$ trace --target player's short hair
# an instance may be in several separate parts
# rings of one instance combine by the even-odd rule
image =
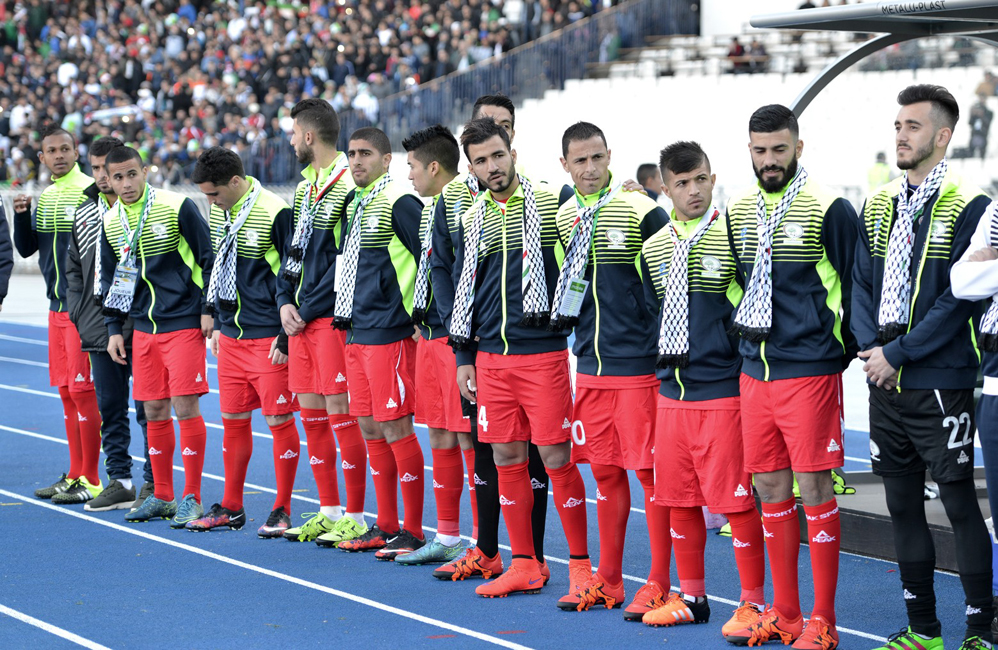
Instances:
[[[472,119],[478,119],[480,116],[480,109],[484,106],[495,106],[503,108],[509,111],[511,118],[511,126],[515,126],[515,108],[513,103],[509,97],[501,93],[483,95],[478,98],[473,106]]]
[[[124,145],[123,141],[116,137],[110,136],[104,136],[94,141],[91,145],[89,151],[89,157],[104,157],[114,148]]]
[[[604,134],[600,128],[589,122],[580,121],[567,128],[562,137],[562,143],[563,157],[567,157],[568,149],[571,142],[576,141],[584,141],[597,136],[600,137],[605,147],[607,147],[607,142]]]
[[[372,144],[379,153],[383,155],[391,153],[391,144],[385,132],[375,127],[364,127],[354,131],[349,137],[349,141],[362,140]]]
[[[123,145],[114,148],[108,153],[105,159],[105,166],[109,166],[113,164],[118,164],[127,162],[134,160],[138,161],[140,166],[145,166],[141,156],[137,150],[128,146]]]
[[[749,122],[749,133],[772,133],[786,129],[790,130],[795,141],[799,135],[799,126],[795,114],[787,107],[777,104],[770,104],[757,109],[752,115]]]
[[[932,114],[936,127],[954,128],[959,118],[959,105],[953,95],[944,87],[930,84],[918,84],[909,86],[900,92],[897,98],[899,106],[905,106],[921,102],[930,102],[932,106]]]
[[[220,146],[214,146],[202,151],[195,164],[190,179],[193,184],[210,183],[216,186],[226,185],[236,176],[245,178],[244,168],[241,159],[235,152]]]
[[[486,117],[469,120],[464,126],[461,136],[461,145],[466,156],[470,160],[468,149],[469,145],[475,145],[480,144],[496,136],[500,137],[509,151],[511,144],[508,133],[491,117]]]
[[[290,114],[291,118],[298,123],[299,127],[305,130],[314,132],[322,143],[329,146],[336,146],[340,131],[340,126],[336,112],[328,101],[318,98],[308,98],[300,101],[294,106]]]
[[[659,168],[653,163],[644,163],[638,166],[636,174],[637,182],[643,186],[649,181],[653,180]]]
[[[415,158],[426,167],[433,161],[437,161],[447,173],[456,174],[460,158],[460,149],[456,139],[448,127],[438,124],[417,131],[402,141],[403,148],[408,152],[412,152]]]
[[[53,123],[43,127],[40,131],[40,142],[45,140],[46,138],[54,136],[64,135],[69,137],[75,146],[76,144],[76,139],[71,133],[57,124]]]
[[[699,144],[693,141],[678,141],[662,149],[660,153],[660,169],[664,180],[669,172],[676,175],[690,172],[705,164],[710,172],[710,160]]]

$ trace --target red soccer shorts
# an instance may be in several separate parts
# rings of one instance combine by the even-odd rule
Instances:
[[[574,462],[608,465],[630,470],[649,469],[655,465],[653,456],[658,380],[654,375],[629,377],[607,376],[601,377],[577,374],[573,421],[571,431],[573,444],[572,457]]]
[[[796,378],[764,382],[742,374],[740,380],[742,427],[746,471],[750,473],[767,473],[790,468],[799,472],[816,472],[841,467],[844,462],[843,437],[842,374]]]
[[[428,340],[420,338],[417,342],[415,377],[419,387],[415,392],[415,421],[424,424],[428,427],[456,432],[470,432],[470,418],[463,416],[459,390],[457,385],[455,356],[445,337],[436,339]]]
[[[298,410],[297,399],[288,387],[288,363],[273,365],[268,357],[273,339],[235,339],[222,334],[219,339],[218,373],[221,411],[228,414],[244,413],[260,408],[265,416],[275,416],[288,414]]]
[[[658,401],[655,449],[655,503],[673,507],[691,507],[708,506],[712,512],[720,514],[742,512],[754,507],[751,477],[744,469],[741,437],[742,431],[739,398],[733,397],[691,402],[673,400],[660,395]]]
[[[68,386],[69,392],[88,392],[94,389],[89,355],[81,350],[82,344],[77,330],[66,312],[49,311],[48,320],[48,351],[50,386]]]
[[[480,441],[489,443],[532,442],[538,446],[550,446],[568,442],[571,438],[572,399],[567,350],[554,352],[526,355],[506,355],[478,352],[476,363],[477,384],[478,434]]]
[[[190,328],[162,334],[149,334],[135,330],[132,343],[133,396],[136,401],[149,401],[189,395],[202,395],[208,392],[205,341],[200,329]]]
[[[306,393],[325,395],[339,395],[347,392],[347,376],[345,351],[346,331],[332,328],[333,317],[316,319],[308,323],[303,331],[295,336],[289,337],[289,389],[297,394]]]
[[[413,414],[415,409],[414,372],[416,353],[416,343],[409,336],[400,341],[382,345],[351,344],[346,346],[346,355],[350,396],[350,414],[358,417],[371,416],[378,422],[393,421]]]

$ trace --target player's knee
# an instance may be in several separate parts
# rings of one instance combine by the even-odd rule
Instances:
[[[493,456],[496,466],[507,466],[519,464],[527,461],[527,456],[526,445],[492,443],[492,450]]]
[[[170,419],[170,400],[151,400],[143,403],[144,407],[145,416],[148,421],[161,421]]]
[[[325,407],[328,413],[335,414],[345,414],[349,413],[349,401],[347,393],[325,396]]]
[[[805,505],[812,506],[823,504],[833,499],[835,495],[833,487],[833,483],[830,471],[822,471],[818,472],[802,472],[797,474],[797,479],[800,491],[801,497]]]
[[[768,503],[779,503],[788,499],[793,496],[792,486],[793,482],[793,474],[788,470],[782,470],[777,472],[763,473],[755,474],[753,478],[756,489],[762,501]]]
[[[972,478],[968,478],[957,481],[945,483],[939,483],[939,495],[950,522],[955,526],[971,518],[976,512],[976,516],[982,517],[977,500],[975,487]]]
[[[178,420],[184,420],[194,418],[200,416],[198,396],[194,395],[174,397],[172,401],[173,408],[177,416]]]
[[[458,446],[458,437],[456,433],[448,431],[444,429],[433,428],[429,428],[429,435],[430,445],[432,449],[451,449]]]
[[[294,416],[293,413],[278,415],[268,415],[264,417],[269,427],[274,427],[282,425],[291,420],[293,420]]]
[[[557,469],[562,467],[571,461],[571,444],[567,442],[563,444],[548,446],[539,446],[538,449],[545,468],[552,469]]]

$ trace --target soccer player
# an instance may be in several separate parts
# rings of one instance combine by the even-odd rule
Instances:
[[[622,559],[631,499],[627,470],[635,470],[644,489],[653,563],[648,581],[624,616],[633,621],[649,610],[648,602],[662,602],[669,579],[670,556],[668,510],[655,504],[653,458],[656,393],[654,341],[655,323],[643,312],[641,282],[635,262],[642,244],[667,223],[668,215],[644,194],[623,191],[621,184],[610,172],[611,155],[602,131],[592,123],[578,122],[563,132],[561,163],[573,180],[575,200],[562,204],[556,217],[560,239],[566,250],[551,309],[551,326],[556,330],[575,328],[574,352],[578,360],[573,422],[571,426],[573,463],[590,463],[597,485],[597,509],[600,545],[599,572],[588,577],[578,592],[567,594],[557,602],[561,609],[582,611],[599,604],[611,609],[623,605]]]
[[[207,225],[192,200],[176,192],[152,188],[146,182],[147,169],[137,151],[127,146],[114,147],[105,158],[106,172],[117,198],[115,209],[106,212],[101,243],[101,279],[105,321],[109,332],[108,351],[113,361],[125,366],[128,357],[123,338],[123,323],[129,316],[135,321],[132,346],[133,396],[144,403],[147,420],[149,455],[153,468],[155,491],[136,510],[126,515],[126,521],[141,522],[156,518],[172,518],[171,527],[180,528],[203,514],[200,491],[206,440],[205,424],[199,409],[199,396],[208,392],[204,339],[212,336],[213,318],[205,313],[203,277],[210,276],[213,258]],[[182,502],[178,505],[174,499],[173,460],[176,443],[171,407],[179,420],[181,453],[185,478]]]
[[[422,204],[387,173],[392,151],[386,134],[377,128],[365,127],[350,134],[347,156],[356,187],[346,212],[342,238],[333,326],[349,333],[346,346],[348,379],[351,389],[352,410],[357,416],[368,448],[378,507],[377,523],[358,538],[340,543],[339,548],[353,552],[377,549],[376,559],[390,561],[400,554],[412,552],[426,544],[422,528],[423,492],[423,452],[413,431],[415,343],[412,313],[416,259],[420,250],[419,227]],[[397,496],[400,483],[406,519],[399,530]]]
[[[740,604],[731,620],[722,627],[722,635],[745,628],[757,621],[764,604],[765,557],[762,525],[751,492],[751,477],[744,470],[739,393],[739,374],[741,363],[736,340],[727,333],[742,293],[726,234],[725,217],[713,203],[714,176],[707,156],[698,143],[679,141],[661,151],[662,190],[675,205],[668,225],[644,244],[639,260],[649,311],[655,321],[655,337],[661,383],[655,441],[656,503],[671,508],[671,527],[681,592],[669,595],[666,604],[644,615],[643,622],[654,626],[708,622],[710,614],[704,583],[705,526],[702,507],[725,515],[731,524],[734,553],[742,585]]]
[[[114,148],[124,144],[115,137],[102,137],[91,144],[89,151],[89,161],[96,182],[85,190],[87,199],[76,211],[66,268],[68,313],[80,335],[83,350],[89,354],[101,421],[101,445],[106,456],[105,467],[110,481],[99,495],[85,504],[84,509],[90,511],[102,511],[137,508],[136,491],[132,483],[132,461],[129,451],[131,436],[128,413],[129,381],[131,374],[131,357],[126,357],[126,365],[115,364],[107,351],[108,333],[101,307],[102,299],[97,265],[104,215],[116,206],[117,197],[110,184],[105,162],[106,155]],[[144,484],[139,491],[139,499],[143,500],[154,491],[152,465],[148,458],[148,442],[144,441],[146,460],[143,467]],[[126,319],[122,328],[126,352],[131,349],[133,326],[131,319]],[[147,428],[143,404],[135,400],[136,418],[145,438]]]
[[[321,546],[334,546],[345,539],[352,539],[368,531],[363,513],[366,488],[367,452],[355,417],[350,414],[347,386],[344,332],[332,328],[335,293],[335,265],[340,223],[348,194],[354,187],[345,154],[336,150],[340,122],[328,101],[319,99],[304,99],[290,113],[294,121],[292,143],[299,162],[306,165],[296,191],[294,206],[294,234],[283,253],[283,266],[277,282],[277,299],[284,331],[289,335],[289,390],[297,394],[309,451],[309,461],[318,489],[320,508],[303,525],[285,530],[284,538],[294,541],[314,541]],[[336,468],[336,441],[340,448],[347,499],[345,516],[340,501]]]
[[[528,442],[535,442],[553,483],[555,502],[569,543],[569,593],[573,593],[592,575],[586,536],[585,487],[577,466],[571,460],[571,391],[565,334],[547,330],[551,298],[563,251],[558,235],[556,219],[558,196],[515,171],[516,158],[507,133],[490,117],[467,122],[460,141],[485,193],[462,216],[455,262],[456,289],[449,339],[457,351],[457,382],[465,398],[478,404],[479,439],[492,445],[499,478],[500,503],[512,546],[512,566],[496,579],[475,589],[484,597],[501,597],[517,592],[538,593],[546,581],[535,553],[530,513],[534,496],[528,471]]]
[[[13,257],[13,252],[5,210],[0,204],[0,311],[2,311],[2,304],[7,295],[9,280],[14,266]]]
[[[50,385],[57,387],[63,407],[70,460],[69,470],[52,485],[35,491],[35,497],[52,499],[61,494],[54,502],[67,504],[84,503],[99,495],[103,488],[99,478],[100,415],[93,383],[89,357],[82,349],[80,337],[67,312],[66,254],[70,244],[76,210],[88,198],[84,191],[93,184],[93,179],[82,172],[79,166],[77,145],[73,136],[56,125],[42,130],[40,160],[51,172],[52,184],[41,193],[36,211],[31,212],[31,198],[23,194],[14,198],[14,244],[22,257],[29,257],[37,251],[49,301],[48,330],[48,354]]]
[[[976,303],[955,298],[950,283],[950,269],[967,250],[975,229],[990,200],[980,190],[950,169],[946,155],[960,111],[954,96],[940,86],[923,84],[906,87],[897,97],[900,108],[894,124],[898,166],[905,174],[877,190],[865,202],[855,265],[852,327],[858,339],[870,390],[870,448],[873,472],[882,477],[890,515],[909,626],[883,648],[915,647],[942,648],[941,626],[936,616],[933,584],[935,550],[924,512],[923,491],[926,468],[939,486],[939,495],[954,530],[958,568],[966,599],[967,630],[962,648],[990,647],[990,626],[993,616],[991,586],[992,571],[987,532],[978,503],[973,478],[974,392],[979,364],[973,321]]]
[[[202,517],[187,524],[189,530],[204,531],[223,526],[239,530],[247,521],[242,499],[245,479],[253,448],[251,422],[252,411],[260,407],[273,436],[273,456],[278,489],[271,514],[257,533],[262,538],[281,537],[290,524],[291,495],[298,464],[300,441],[293,417],[298,403],[288,387],[287,336],[283,333],[276,304],[276,278],[280,268],[280,254],[292,232],[292,211],[285,201],[262,186],[256,178],[246,176],[239,155],[221,146],[204,150],[197,160],[191,177],[210,203],[209,224],[215,260],[207,292],[208,307],[216,314],[210,349],[218,359],[219,388],[224,432],[222,448],[225,471],[224,497]]]
[[[756,623],[726,636],[731,643],[760,643],[770,640],[794,641],[794,648],[828,648],[837,645],[834,602],[838,573],[840,525],[830,469],[843,465],[841,373],[855,354],[856,342],[849,330],[851,272],[858,229],[856,213],[849,203],[817,185],[798,162],[803,150],[796,116],[786,107],[769,104],[754,112],[749,123],[749,149],[758,184],[729,202],[727,236],[746,290],[733,322],[743,360],[739,389],[746,472],[752,473],[762,504],[765,538],[773,581],[774,602]],[[798,480],[806,517],[815,597],[814,609],[804,633],[798,589],[799,522],[793,491],[794,472]]]
[[[403,141],[409,168],[409,179],[418,195],[432,199],[423,209],[419,227],[420,246],[413,303],[413,319],[420,326],[421,337],[417,343],[416,368],[415,420],[428,426],[433,464],[433,490],[438,512],[437,534],[432,541],[414,552],[396,557],[400,564],[421,564],[453,561],[466,550],[460,539],[460,500],[464,483],[462,451],[467,461],[469,475],[473,476],[475,464],[470,431],[470,418],[464,416],[457,384],[453,350],[447,345],[447,332],[437,307],[434,273],[429,269],[434,251],[432,237],[435,219],[448,220],[446,204],[441,198],[446,188],[454,184],[458,192],[468,193],[467,186],[457,175],[460,153],[459,145],[450,130],[440,124],[415,132]],[[476,540],[478,532],[475,525],[471,537]],[[474,488],[473,478],[469,488]]]

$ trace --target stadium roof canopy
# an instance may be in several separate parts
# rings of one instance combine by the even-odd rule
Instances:
[[[943,35],[962,36],[998,47],[998,2],[982,0],[894,0],[753,16],[750,22],[753,27],[765,29],[840,31],[883,34],[861,44],[826,67],[796,98],[790,108],[799,116],[819,92],[846,69],[873,53],[891,45],[920,38]]]

